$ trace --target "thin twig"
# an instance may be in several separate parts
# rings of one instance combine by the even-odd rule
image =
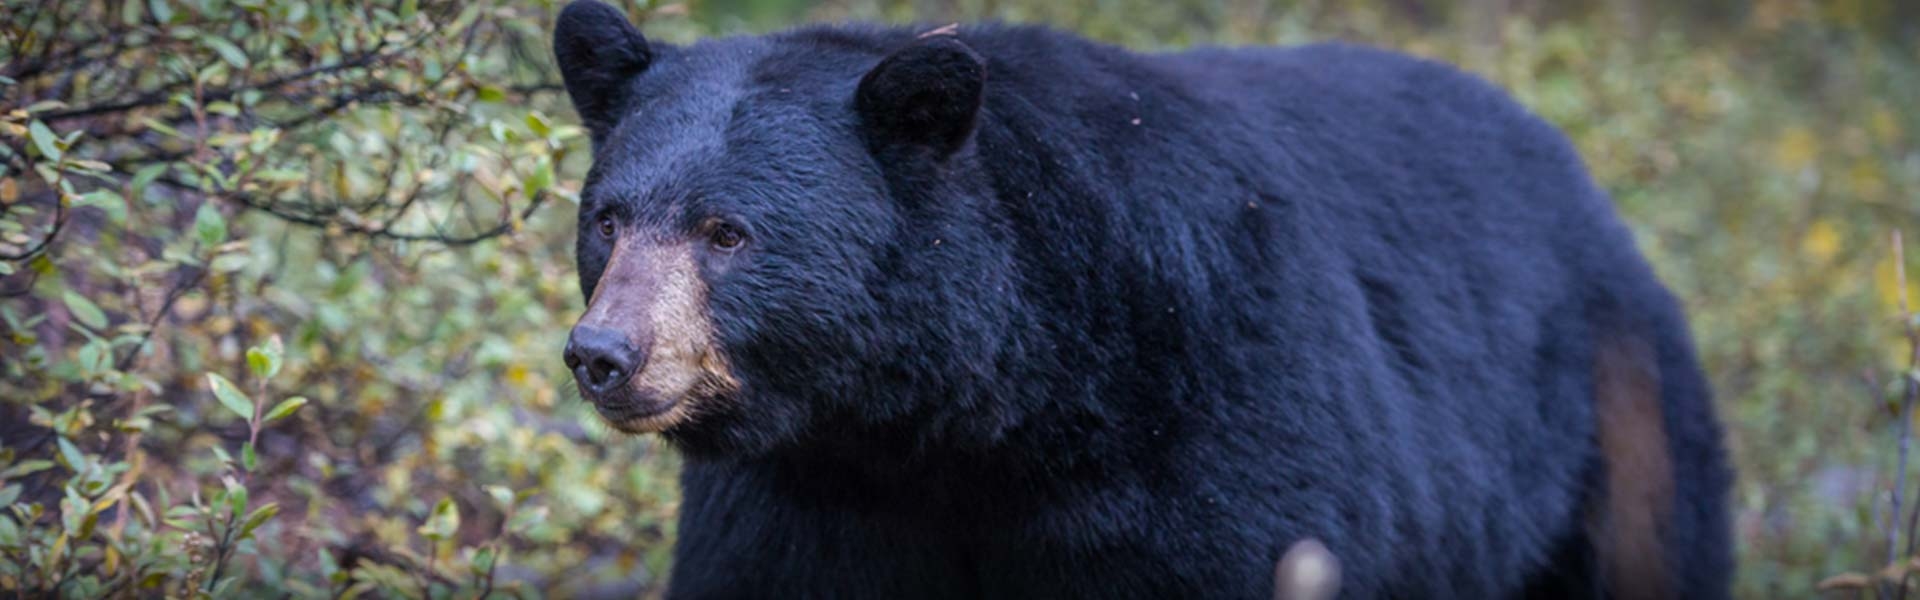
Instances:
[[[1900,230],[1892,231],[1892,257],[1895,264],[1897,297],[1901,327],[1909,345],[1909,363],[1907,371],[1900,376],[1905,383],[1901,401],[1902,409],[1899,469],[1896,484],[1893,514],[1896,521],[1900,514],[1900,495],[1905,485],[1907,457],[1911,434],[1912,407],[1920,397],[1920,360],[1920,328],[1917,328],[1910,308],[1904,264],[1903,242]],[[1907,517],[1905,552],[1897,556],[1893,554],[1896,529],[1889,532],[1888,563],[1903,564],[1915,553],[1916,530],[1920,528],[1920,506],[1916,506]],[[1900,600],[1906,600],[1911,570],[1906,570],[1898,583],[1898,590],[1893,596]]]
[[[1897,521],[1902,512],[1904,488],[1906,484],[1912,425],[1911,398],[1902,403],[1898,421],[1896,425],[1898,449],[1894,487],[1892,496],[1890,513],[1895,521],[1894,526],[1889,528],[1886,534],[1886,560],[1890,563],[1900,560],[1897,555],[1899,530]]]
[[[254,84],[237,85],[217,90],[206,91],[203,101],[217,101],[230,100],[243,92],[251,90],[270,91],[288,84],[339,71],[366,66],[392,58],[410,50],[430,37],[423,33],[390,51],[385,42],[378,44],[374,49],[338,63],[317,66],[290,73]],[[45,113],[41,118],[49,124],[70,119],[108,113],[114,113],[163,104],[169,101],[173,94],[190,82],[183,81],[164,86],[133,99]]]
[[[1900,377],[1905,383],[1902,404],[1910,408],[1920,397],[1920,379],[1915,378],[1920,372],[1920,329],[1916,328],[1907,295],[1908,286],[1905,273],[1901,231],[1895,230],[1892,234],[1893,256],[1895,267],[1898,304],[1902,330],[1909,344],[1909,359],[1908,372]],[[1915,549],[1916,535],[1916,525],[1920,523],[1920,508],[1916,508],[1909,518],[1907,529],[1907,542],[1903,558],[1913,556]]]
[[[55,213],[51,226],[37,242],[16,252],[0,252],[0,261],[18,261],[32,258],[46,250],[54,239],[64,230],[68,217],[68,203],[65,199],[60,197],[61,191],[60,185],[65,176],[62,171],[51,184],[55,194]]]
[[[125,371],[131,367],[133,361],[146,346],[160,321],[168,315],[177,301],[188,291],[196,287],[205,278],[207,268],[194,268],[193,274],[171,288],[159,308],[148,320],[138,342],[132,345],[128,353],[117,360],[115,370]]]

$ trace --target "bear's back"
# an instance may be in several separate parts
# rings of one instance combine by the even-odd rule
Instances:
[[[1400,532],[1363,542],[1430,553],[1436,560],[1397,565],[1386,590],[1412,593],[1444,581],[1457,591],[1496,590],[1578,541],[1583,503],[1601,502],[1593,476],[1612,458],[1592,445],[1610,408],[1603,399],[1616,346],[1635,348],[1634,364],[1650,364],[1668,438],[1633,440],[1667,456],[1630,459],[1674,464],[1652,495],[1684,498],[1669,528],[1712,540],[1725,536],[1717,511],[1727,481],[1705,386],[1693,361],[1681,311],[1635,248],[1632,237],[1563,134],[1486,81],[1439,63],[1390,52],[1339,44],[1142,54],[1071,40],[1049,39],[1046,51],[987,56],[1004,86],[987,104],[1012,134],[984,133],[981,159],[1005,176],[1001,194],[1013,213],[1106,224],[1122,255],[1101,255],[1089,263],[1114,263],[1137,327],[1162,342],[1166,361],[1194,360],[1193,369],[1253,381],[1254,397],[1196,402],[1222,415],[1206,426],[1225,431],[1256,423],[1304,421],[1348,436],[1330,462],[1348,465],[1357,479],[1417,471],[1424,476],[1368,486],[1369,506],[1393,506],[1359,520],[1400,520]],[[1712,597],[1725,552],[1694,547],[1675,553],[1674,565],[1706,565],[1694,588]],[[1048,171],[1024,166],[1050,160],[1085,178],[1076,185],[1048,185]],[[1348,546],[1346,559],[1366,568],[1393,564],[1392,551],[1373,558]],[[1155,301],[1182,313],[1180,326],[1153,324]],[[1198,452],[1188,462],[1252,460],[1249,456]],[[1190,339],[1164,331],[1203,332]]]

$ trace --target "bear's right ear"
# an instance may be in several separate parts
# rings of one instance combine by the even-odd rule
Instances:
[[[563,9],[556,22],[553,45],[556,58],[568,94],[596,144],[620,121],[620,113],[627,102],[626,91],[631,79],[646,69],[653,57],[646,40],[621,11],[597,0],[576,0]]]
[[[868,131],[869,143],[876,147],[904,146],[930,149],[937,159],[943,160],[963,147],[972,135],[984,97],[986,66],[983,59],[955,36],[944,32],[927,36],[887,57],[863,77],[856,92],[855,107]]]

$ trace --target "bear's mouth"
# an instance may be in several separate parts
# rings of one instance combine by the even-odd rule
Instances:
[[[580,386],[581,396],[593,406],[597,415],[610,426],[623,433],[636,435],[663,432],[696,419],[702,412],[704,406],[730,396],[738,387],[737,381],[723,371],[710,370],[700,374],[690,385],[668,387],[675,392],[665,392],[654,386],[640,385],[632,382],[603,394],[595,394],[584,385]],[[710,360],[709,365],[718,365]]]
[[[624,398],[618,400],[594,402],[596,413],[610,426],[623,433],[636,435],[661,432],[687,420],[691,415],[692,402],[683,398],[671,398],[662,400],[650,399]]]
[[[699,403],[700,390],[694,386],[671,392],[634,385],[630,383],[595,395],[585,384],[578,387],[582,398],[592,405],[597,416],[611,427],[623,433],[636,435],[661,432],[692,418],[694,405]]]
[[[598,389],[585,382],[584,367],[576,369],[575,379],[580,396],[593,406],[598,416],[615,429],[628,434],[656,433],[667,429],[689,418],[692,406],[702,397],[701,373],[690,369],[675,368],[678,361],[664,361],[667,365],[656,365],[622,382],[612,389]]]

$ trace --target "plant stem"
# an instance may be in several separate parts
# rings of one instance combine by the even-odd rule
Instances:
[[[1908,288],[1904,265],[1903,243],[1901,232],[1897,229],[1892,232],[1892,241],[1901,328],[1908,342],[1909,360],[1907,371],[1901,374],[1903,384],[1902,404],[1910,412],[1912,406],[1920,397],[1920,328],[1916,326],[1907,292]],[[1910,513],[1907,524],[1905,553],[1897,558],[1889,557],[1890,562],[1897,564],[1908,560],[1915,552],[1916,532],[1920,527],[1920,506],[1916,506]],[[1896,597],[1905,600],[1907,593],[1907,575],[1903,575],[1899,583],[1900,587]],[[1907,439],[1902,437],[1902,463],[1904,463]],[[1911,429],[1910,416],[1903,426]],[[1895,519],[1899,518],[1896,510]]]

